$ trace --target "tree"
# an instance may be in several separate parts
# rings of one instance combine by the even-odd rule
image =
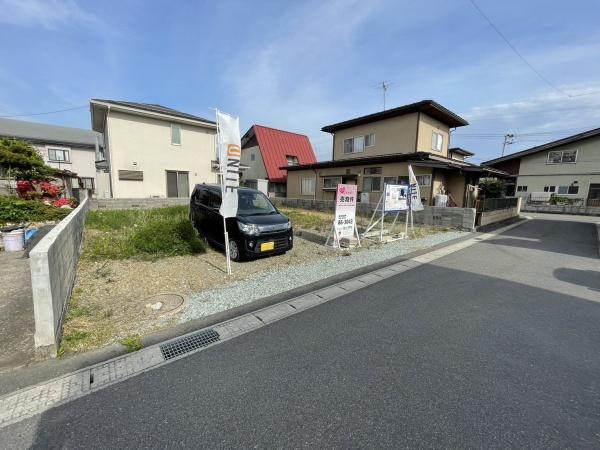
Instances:
[[[480,180],[479,185],[483,192],[485,198],[501,198],[505,197],[506,193],[506,185],[505,181],[492,178],[484,178]]]
[[[22,140],[8,139],[0,139],[0,167],[6,170],[8,176],[12,177],[18,180],[25,180],[48,181],[60,174],[60,171],[46,165],[41,155],[28,143]]]

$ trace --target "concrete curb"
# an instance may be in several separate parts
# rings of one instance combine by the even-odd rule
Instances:
[[[216,325],[313,292],[399,263],[417,257],[425,255],[472,238],[483,233],[476,232],[466,236],[441,243],[431,247],[357,269],[347,273],[337,275],[278,294],[256,300],[246,304],[208,316],[197,319],[145,336],[142,340],[144,347],[149,347],[186,334]],[[36,363],[0,375],[0,396],[97,364],[101,363],[126,354],[125,348],[117,343],[103,348],[62,360],[56,359]],[[507,226],[494,228],[498,232],[503,232],[525,223],[525,219]]]

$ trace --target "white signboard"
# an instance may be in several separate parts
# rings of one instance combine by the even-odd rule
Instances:
[[[334,225],[335,231],[338,241],[342,238],[350,238],[354,236],[355,226],[356,207],[357,197],[357,186],[348,184],[338,184],[337,189],[336,202],[335,221]]]
[[[237,216],[238,197],[236,189],[239,185],[240,162],[241,152],[241,144],[239,126],[239,119],[217,110],[218,138],[218,150],[223,191],[220,212],[224,218]]]
[[[408,195],[409,189],[407,185],[401,185],[385,184],[384,211],[399,211],[408,209]]]

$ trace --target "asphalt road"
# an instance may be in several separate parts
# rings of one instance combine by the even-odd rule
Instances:
[[[6,447],[63,448],[289,448],[306,447],[329,448],[600,448],[600,268],[593,224],[554,220],[533,220],[506,233],[325,304],[100,391],[27,420],[0,430],[0,442]]]

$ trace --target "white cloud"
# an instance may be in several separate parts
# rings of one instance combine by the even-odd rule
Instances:
[[[343,102],[330,87],[338,71],[345,70],[353,61],[352,48],[359,30],[379,6],[381,1],[351,1],[319,2],[308,4],[301,4],[276,21],[279,25],[265,36],[262,42],[253,44],[238,54],[237,69],[230,74],[227,82],[232,89],[235,104],[231,106],[243,121],[250,118],[260,124],[308,134],[319,159],[331,158],[331,139],[319,130],[333,117],[346,117]]]
[[[85,23],[89,25],[98,23],[98,19],[94,16],[82,10],[74,0],[0,0],[0,23],[22,26],[40,26],[49,30],[55,30],[66,24],[78,24]]]

